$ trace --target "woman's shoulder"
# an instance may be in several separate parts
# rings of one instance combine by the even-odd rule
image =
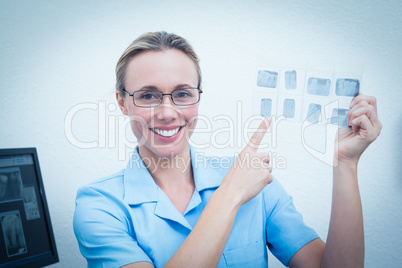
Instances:
[[[77,195],[77,199],[84,196],[92,195],[96,194],[103,195],[122,195],[124,187],[124,169],[115,173],[98,179],[83,185],[78,189]]]

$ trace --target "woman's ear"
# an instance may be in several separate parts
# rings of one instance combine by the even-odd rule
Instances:
[[[121,96],[121,94],[117,88],[115,92],[116,96],[116,99],[119,106],[121,110],[124,115],[128,115],[127,107],[126,106],[126,102],[124,96]]]

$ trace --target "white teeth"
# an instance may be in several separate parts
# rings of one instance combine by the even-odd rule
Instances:
[[[170,137],[174,135],[179,131],[180,127],[178,127],[178,128],[170,130],[160,130],[155,128],[151,128],[154,132],[162,136],[166,137]]]

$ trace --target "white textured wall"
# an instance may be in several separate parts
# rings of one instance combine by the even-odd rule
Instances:
[[[81,103],[91,103],[98,109],[81,111],[73,119],[73,133],[82,141],[95,141],[113,137],[108,128],[113,129],[113,116],[119,114],[108,109],[102,112],[102,105],[114,104],[114,66],[121,53],[134,38],[147,31],[164,30],[178,33],[191,41],[201,59],[204,81],[204,91],[200,113],[210,118],[220,114],[228,115],[236,120],[237,100],[242,100],[242,118],[246,119],[252,112],[252,94],[256,58],[260,55],[285,55],[289,58],[297,57],[364,62],[363,93],[377,96],[379,114],[383,124],[383,133],[362,157],[359,169],[359,179],[364,210],[364,220],[366,236],[366,267],[402,267],[401,197],[402,185],[402,116],[401,107],[402,23],[402,5],[400,1],[281,1],[70,1],[40,1],[0,0],[0,147],[37,147],[61,262],[53,267],[84,267],[86,263],[79,252],[72,228],[72,219],[76,190],[81,185],[125,167],[125,161],[118,161],[119,149],[107,140],[104,147],[100,141],[98,148],[84,149],[72,145],[65,136],[65,119],[70,109]],[[284,123],[278,127],[279,138],[277,146],[273,150],[286,159],[287,169],[275,171],[275,175],[295,198],[296,206],[325,241],[329,222],[331,186],[331,168],[308,154],[300,143],[300,125]],[[208,154],[226,155],[240,150],[240,147],[221,150],[207,149]],[[98,123],[98,112],[107,116],[106,133]],[[213,121],[213,130],[227,126],[221,121]],[[325,133],[317,131],[314,138],[319,144]],[[270,267],[280,267],[277,261],[270,258]],[[198,135],[194,138],[203,141],[207,136]]]

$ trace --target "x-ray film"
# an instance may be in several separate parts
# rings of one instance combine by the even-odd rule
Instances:
[[[277,71],[269,70],[259,70],[257,80],[257,86],[260,87],[273,88],[277,88],[278,84],[278,73]]]
[[[337,79],[336,82],[336,89],[335,91],[337,96],[346,96],[353,97],[357,95],[358,95],[360,86],[360,81],[356,79]]]
[[[285,99],[283,105],[283,115],[287,118],[294,118],[295,114],[295,100],[293,99]]]
[[[289,71],[285,71],[285,89],[288,90],[295,90],[297,87],[297,74],[296,70],[287,70]]]
[[[23,188],[23,184],[21,176],[21,172],[19,167],[13,167],[11,168],[4,168],[0,169],[0,203],[5,202],[9,202],[15,200],[19,200],[23,198],[22,192]]]
[[[300,117],[300,112],[297,112],[301,109],[302,99],[300,96],[290,95],[284,95],[280,94],[278,98],[278,103],[276,116],[282,116],[287,119],[285,120],[298,122],[300,120],[299,115]]]
[[[305,86],[304,84],[305,82],[305,71],[304,69],[292,68],[280,68],[280,72],[278,85],[278,89],[279,93],[283,94],[294,95],[303,95],[303,90]]]
[[[332,111],[330,122],[332,124],[338,125],[342,127],[347,127],[347,121],[348,113],[348,109],[338,109],[334,108]]]
[[[257,67],[256,78],[256,84],[254,98],[254,109],[259,109],[258,112],[261,116],[283,116],[286,120],[302,122],[307,122],[313,124],[332,124],[347,128],[347,118],[349,109],[349,105],[352,99],[359,94],[361,86],[362,69],[350,67],[350,65],[334,64],[332,68],[330,64],[325,64],[321,70],[317,66],[307,64],[302,68],[300,64],[294,67],[287,66],[282,67],[277,65],[271,67],[262,65]]]
[[[27,220],[31,220],[40,218],[39,209],[37,200],[35,192],[34,186],[27,186],[29,187],[24,187],[23,192],[23,194],[24,206]]]
[[[10,257],[18,255],[27,253],[27,249],[23,227],[21,221],[21,216],[19,210],[11,211],[0,213],[0,223],[3,231],[4,243],[6,248],[7,256]]]
[[[319,120],[321,113],[321,105],[316,103],[310,103],[309,105],[307,114],[306,119],[309,122],[313,123],[317,123]]]
[[[262,100],[261,98],[261,115],[264,117],[270,117],[272,114],[272,99],[267,98],[263,98]]]
[[[329,96],[330,92],[331,80],[329,79],[320,78],[314,77],[310,77],[308,80],[307,89],[307,93],[311,95],[324,96]]]

